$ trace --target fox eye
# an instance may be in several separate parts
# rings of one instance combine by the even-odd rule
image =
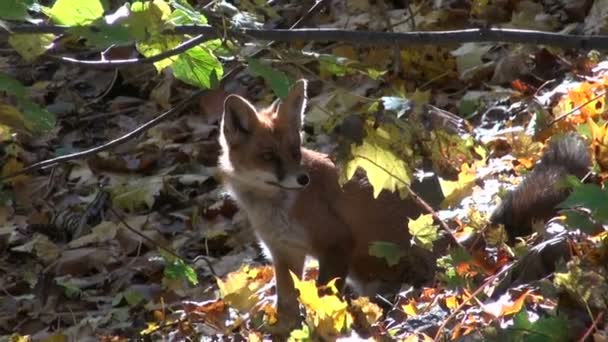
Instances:
[[[270,161],[274,160],[274,153],[270,152],[264,152],[261,154],[261,158],[265,161]]]

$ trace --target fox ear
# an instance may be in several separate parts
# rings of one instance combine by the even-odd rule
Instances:
[[[244,142],[252,132],[258,122],[256,110],[251,103],[242,97],[237,95],[229,95],[224,102],[224,113],[223,113],[221,129],[228,143],[232,145]]]
[[[289,127],[295,129],[299,132],[301,128],[303,116],[307,101],[307,79],[300,79],[292,86],[287,96],[278,109],[277,117],[280,123]]]

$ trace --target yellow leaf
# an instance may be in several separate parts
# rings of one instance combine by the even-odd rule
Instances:
[[[305,281],[301,281],[295,274],[291,273],[295,288],[299,290],[300,294],[300,300],[306,309],[306,319],[309,326],[314,329],[316,333],[325,338],[332,340],[336,338],[340,332],[352,324],[352,318],[347,309],[347,303],[335,295],[327,295],[320,297],[314,280]]]
[[[375,130],[368,129],[367,135],[361,145],[351,144],[351,153],[353,157],[345,166],[345,181],[351,180],[358,168],[365,170],[368,179],[373,189],[374,198],[377,198],[381,191],[385,189],[392,192],[399,191],[402,195],[406,194],[405,189],[410,183],[410,179],[409,172],[403,160],[396,155],[388,143],[394,135],[390,127],[381,127]]]
[[[446,301],[446,305],[448,308],[453,310],[454,309],[457,307],[458,307],[458,301],[456,297],[457,296],[449,296],[445,299]]]
[[[416,303],[414,300],[410,300],[408,304],[404,305],[402,305],[402,310],[409,316],[418,316]]]
[[[260,299],[259,290],[267,283],[267,279],[264,279],[257,277],[258,272],[254,269],[252,272],[248,266],[245,266],[238,270],[239,271],[229,273],[224,280],[218,278],[216,279],[220,292],[221,297],[234,308],[235,308],[241,312],[248,312],[257,305]]]
[[[458,176],[458,180],[456,181],[440,180],[441,187],[445,197],[444,202],[445,205],[451,205],[449,204],[459,203],[460,199],[468,195],[475,184],[476,174],[476,168],[470,166],[466,163],[461,164],[461,170]]]
[[[433,246],[433,242],[438,238],[438,226],[433,224],[433,218],[431,214],[424,214],[426,215],[421,215],[416,219],[409,219],[408,228],[416,244],[426,249],[431,250]]]
[[[608,122],[601,126],[597,125],[593,119],[587,117],[587,121],[591,130],[592,136],[592,147],[594,151],[595,158],[597,162],[603,171],[608,170]]]
[[[148,335],[156,331],[160,328],[160,325],[158,323],[152,322],[147,322],[147,328],[141,331],[140,334],[141,335]]]
[[[12,105],[6,104],[0,101],[0,124],[19,130],[24,131],[31,131],[31,125],[29,125],[22,112],[16,107]]]
[[[10,336],[10,342],[29,342],[32,340],[30,336],[28,335],[24,335],[14,334]]]
[[[23,57],[25,61],[30,62],[50,49],[56,36],[52,34],[37,34],[33,35],[19,34],[12,34],[9,38],[9,44]]]

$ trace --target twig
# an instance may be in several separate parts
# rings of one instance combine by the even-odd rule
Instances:
[[[587,340],[587,339],[591,334],[597,327],[597,325],[599,322],[603,317],[605,312],[603,311],[601,311],[593,321],[591,326],[587,329],[585,333],[579,340],[579,342],[583,342]]]
[[[138,58],[115,60],[102,59],[100,60],[82,60],[69,57],[53,57],[65,62],[68,62],[74,64],[105,68],[115,68],[137,64],[151,64],[184,52],[206,41],[217,38],[214,36],[210,36],[201,34],[181,44],[174,48],[146,58]]]
[[[192,94],[187,98],[179,103],[174,107],[130,132],[105,144],[93,148],[78,152],[62,156],[41,161],[30,165],[18,171],[2,177],[0,177],[0,182],[14,177],[18,175],[43,169],[47,167],[52,166],[72,160],[81,159],[100,152],[108,150],[116,146],[124,143],[137,137],[149,129],[157,125],[167,118],[179,112],[191,102],[204,92],[206,90],[198,90]]]
[[[190,262],[177,254],[176,252],[161,245],[149,237],[129,225],[124,219],[114,208],[110,206],[109,209],[119,220],[127,229],[139,236],[153,245],[175,257],[180,260],[184,261],[186,263],[190,263]],[[218,277],[209,259],[203,256],[199,256],[198,258],[202,259],[207,265],[211,274],[215,277]]]
[[[601,93],[569,111],[567,113],[563,114],[551,121],[548,125],[549,126],[550,126],[572,114],[586,106],[592,102],[606,95],[608,91],[602,91]]]
[[[459,30],[439,31],[387,32],[376,32],[318,28],[294,29],[227,29],[227,33],[233,35],[244,35],[258,40],[290,42],[299,41],[317,41],[351,43],[356,45],[379,46],[397,46],[404,47],[423,44],[442,45],[472,42],[492,42],[515,43],[531,45],[541,45],[588,50],[608,50],[608,35],[587,36],[530,30],[492,28],[476,28]],[[66,33],[69,27],[56,25],[40,25],[18,24],[9,27],[10,31],[0,31],[0,35],[6,35],[11,33],[26,34],[35,34],[48,33],[61,34]],[[166,34],[183,34],[202,35],[207,39],[219,37],[219,33],[210,25],[180,25],[164,32]]]

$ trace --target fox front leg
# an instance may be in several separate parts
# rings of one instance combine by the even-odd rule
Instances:
[[[291,250],[291,254],[270,250],[273,260],[276,283],[277,295],[277,301],[278,323],[268,327],[272,333],[284,336],[288,336],[292,329],[299,328],[300,318],[300,314],[298,298],[298,292],[295,288],[290,272],[291,271],[299,277],[302,275],[305,258],[305,254],[295,253]]]

